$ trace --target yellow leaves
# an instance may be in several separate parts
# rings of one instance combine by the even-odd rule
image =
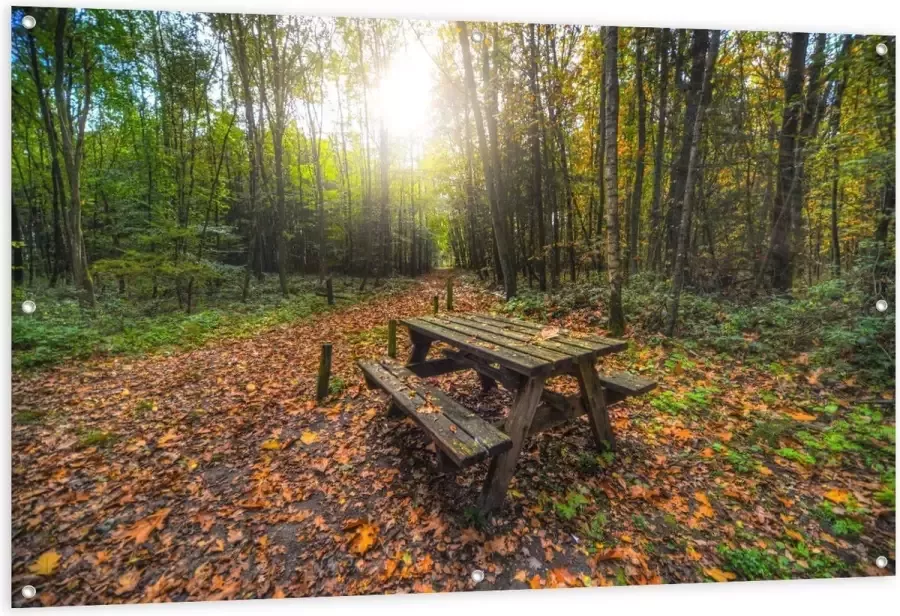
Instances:
[[[282,446],[280,442],[277,438],[269,439],[262,443],[261,447],[265,450],[280,450]]]
[[[242,540],[244,537],[242,530],[238,529],[232,529],[228,532],[228,536],[227,536],[229,543],[236,543]]]
[[[698,504],[694,511],[692,518],[688,522],[688,526],[692,528],[698,527],[702,520],[708,518],[712,518],[715,516],[715,512],[711,506],[707,497],[703,492],[695,492],[694,497]]]
[[[849,498],[849,491],[833,488],[824,494],[824,497],[829,500],[836,504],[842,504],[847,502]]]
[[[145,543],[153,531],[162,529],[165,521],[171,510],[170,508],[165,508],[159,510],[150,516],[138,521],[129,530],[117,532],[114,537],[121,538],[126,540],[130,539],[139,544]]]
[[[542,585],[542,581],[539,575],[535,574],[529,582],[530,589],[540,589]]]
[[[519,582],[523,583],[527,583],[527,572],[524,570],[518,570],[513,577],[513,579]]]
[[[362,555],[369,551],[373,546],[377,540],[378,528],[370,523],[357,520],[348,523],[344,528],[345,531],[352,531],[350,538],[350,549],[354,554]]]
[[[700,553],[696,551],[693,547],[689,545],[686,549],[686,554],[691,560],[695,561],[699,561],[702,557]]]
[[[816,416],[800,411],[793,411],[787,413],[790,417],[797,421],[802,422],[811,422],[817,420]]]
[[[254,393],[257,389],[257,388],[256,384],[251,382],[246,385],[246,391],[249,393]]]
[[[714,451],[710,448],[708,447],[701,451],[700,456],[704,458],[712,458],[714,455]]]
[[[304,444],[309,445],[319,440],[317,432],[306,431],[301,435],[300,439]]]
[[[173,441],[177,440],[180,436],[178,432],[174,429],[171,429],[161,437],[157,440],[157,447],[166,447]]]
[[[804,537],[798,532],[790,529],[786,529],[785,534],[789,537],[794,539],[798,541],[804,541]]]
[[[704,568],[703,570],[705,574],[717,582],[727,582],[736,579],[736,575],[733,573],[721,570],[717,568]]]
[[[29,567],[29,571],[38,575],[47,576],[52,575],[56,569],[60,560],[60,556],[54,549],[41,554],[35,562]]]
[[[121,595],[131,591],[136,587],[140,579],[140,571],[133,569],[121,575],[118,579],[118,587],[115,592],[117,595]]]
[[[554,578],[555,585],[557,586],[574,587],[579,585],[578,580],[571,572],[564,568],[555,568],[550,571],[550,575]]]
[[[762,475],[767,476],[771,476],[774,472],[764,465],[763,466],[762,464],[757,467],[757,471]]]

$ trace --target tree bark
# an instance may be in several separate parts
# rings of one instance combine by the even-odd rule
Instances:
[[[618,27],[607,27],[606,32],[604,66],[606,93],[605,122],[605,161],[604,176],[606,188],[607,256],[608,276],[610,287],[609,310],[609,328],[614,337],[624,333],[624,318],[621,293],[622,279],[619,244],[618,188],[617,165],[619,88],[618,77]]]
[[[681,214],[673,279],[673,291],[666,334],[671,337],[675,332],[681,293],[684,282],[693,199],[693,188],[698,169],[698,161],[704,113],[711,93],[711,81],[717,57],[720,40],[720,31],[716,30],[712,34],[705,63],[697,115],[693,125],[683,204]]]
[[[666,131],[669,59],[670,31],[664,28],[659,33],[657,39],[657,52],[659,59],[658,84],[659,89],[658,110],[659,117],[655,147],[654,160],[653,192],[651,210],[650,238],[648,252],[648,264],[651,269],[658,270],[660,266],[663,235],[662,229],[661,196],[662,179],[664,171],[663,166],[663,161]]]
[[[639,261],[639,235],[644,173],[644,163],[646,144],[646,98],[643,83],[643,33],[640,29],[636,29],[635,80],[635,87],[637,91],[638,123],[638,148],[636,154],[634,185],[630,207],[628,245],[628,254],[629,270],[631,274],[637,273]]]

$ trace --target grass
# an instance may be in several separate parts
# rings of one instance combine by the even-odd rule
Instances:
[[[96,355],[129,355],[194,348],[214,339],[250,337],[262,330],[303,319],[329,308],[325,299],[314,294],[318,285],[316,277],[300,276],[290,278],[291,296],[282,298],[276,276],[266,276],[262,282],[253,280],[252,301],[240,302],[240,271],[224,273],[222,284],[212,285],[198,297],[192,315],[180,308],[175,293],[162,291],[155,297],[146,289],[131,289],[128,296],[120,296],[114,287],[98,290],[96,307],[92,310],[80,306],[71,288],[50,288],[16,289],[13,296],[12,317],[13,369],[18,371],[52,366],[71,359],[80,359]],[[355,291],[356,283],[353,279],[335,279],[335,292]],[[33,315],[24,315],[18,307],[25,298],[36,301],[38,309]],[[409,284],[404,278],[390,281],[378,291],[393,290]]]
[[[113,444],[117,438],[115,434],[99,430],[88,430],[79,433],[77,444],[79,448],[88,448],[92,447],[103,448],[107,447]]]

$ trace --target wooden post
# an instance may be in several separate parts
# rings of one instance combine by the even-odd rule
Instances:
[[[330,276],[326,280],[326,287],[327,305],[334,305],[334,299],[332,279]]]
[[[434,294],[433,299],[433,313],[436,317],[438,315],[439,307],[439,296]]]
[[[332,351],[332,343],[323,343],[321,349],[321,353],[318,373],[317,390],[317,401],[321,402],[328,395],[330,378]]]
[[[388,348],[387,352],[389,357],[396,358],[397,349],[396,328],[397,323],[396,320],[390,319],[388,325]]]
[[[447,311],[453,311],[453,281],[452,277],[447,279],[446,300],[446,307]]]

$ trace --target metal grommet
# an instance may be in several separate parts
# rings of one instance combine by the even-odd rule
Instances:
[[[21,590],[22,596],[26,599],[31,599],[35,597],[37,593],[35,587],[31,585],[25,585]]]
[[[33,29],[36,25],[36,20],[33,16],[29,15],[25,15],[22,19],[21,23],[24,28],[28,30]]]
[[[877,55],[882,56],[883,56],[887,55],[888,51],[888,47],[885,43],[881,42],[876,45],[876,51]]]
[[[887,311],[888,309],[888,303],[887,301],[883,299],[878,299],[875,304],[876,310],[877,310],[882,313]]]
[[[480,43],[484,40],[484,36],[482,32],[478,29],[474,29],[471,34],[471,38],[474,43]]]
[[[483,581],[485,576],[483,571],[479,569],[475,569],[471,575],[472,579],[475,583],[479,583]]]
[[[878,567],[882,569],[886,568],[888,564],[888,559],[884,556],[878,556],[875,562],[877,567]]]
[[[27,300],[22,303],[21,308],[24,314],[33,314],[36,310],[36,304],[31,300]]]

